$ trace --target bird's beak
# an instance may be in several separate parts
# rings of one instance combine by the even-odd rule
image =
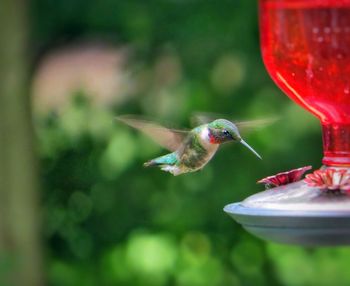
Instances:
[[[241,139],[240,143],[241,143],[245,146],[251,151],[260,159],[262,160],[262,157],[247,143],[242,139]]]

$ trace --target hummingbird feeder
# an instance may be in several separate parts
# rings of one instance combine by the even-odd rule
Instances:
[[[322,168],[304,176],[304,172],[311,170],[309,166],[267,177],[258,182],[266,185],[269,189],[249,197],[241,202],[228,205],[223,209],[248,231],[261,238],[275,242],[306,245],[350,245],[350,77],[350,0],[259,0],[260,28],[262,57],[269,74],[278,86],[295,102],[320,119],[322,127],[324,156]]]

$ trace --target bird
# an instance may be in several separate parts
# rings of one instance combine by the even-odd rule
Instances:
[[[144,163],[145,167],[157,166],[162,170],[170,173],[175,176],[200,170],[211,160],[217,151],[220,145],[230,142],[237,142],[242,144],[260,159],[262,158],[247,142],[243,140],[236,124],[229,120],[220,118],[200,125],[190,130],[184,130],[170,129],[150,121],[144,120],[131,115],[122,115],[115,118],[119,121],[142,132],[147,135],[157,143],[172,152],[150,160]],[[254,121],[250,124],[249,121],[241,124],[243,125],[253,125]]]

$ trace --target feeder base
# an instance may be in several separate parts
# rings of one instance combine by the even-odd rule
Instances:
[[[350,245],[350,196],[340,193],[327,193],[316,188],[309,187],[302,181],[275,188],[259,193],[247,198],[243,202],[230,204],[224,207],[224,211],[251,233],[263,239],[280,243],[293,244],[309,246],[323,246]]]

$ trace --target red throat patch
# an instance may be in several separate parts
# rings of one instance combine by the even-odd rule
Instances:
[[[211,144],[217,144],[220,142],[218,142],[216,137],[213,135],[209,133],[209,140]]]

